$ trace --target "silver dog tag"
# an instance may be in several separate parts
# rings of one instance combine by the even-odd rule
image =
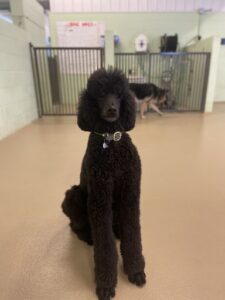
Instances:
[[[108,145],[105,141],[103,144],[103,149],[109,148],[108,147]]]

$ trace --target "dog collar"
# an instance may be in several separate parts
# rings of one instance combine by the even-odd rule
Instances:
[[[102,133],[94,132],[94,133],[103,137],[105,141],[112,141],[112,140],[116,142],[120,140],[122,136],[122,133],[119,131],[112,133]]]
[[[112,141],[118,142],[121,138],[122,137],[122,133],[118,131],[111,134],[112,133],[102,133],[94,132],[94,133],[103,137],[104,139],[103,146],[102,144],[103,149],[105,149],[109,147],[109,142]]]

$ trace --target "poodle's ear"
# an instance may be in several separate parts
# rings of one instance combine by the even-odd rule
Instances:
[[[136,119],[136,103],[133,94],[129,91],[127,91],[124,95],[124,96],[121,102],[120,115],[120,120],[123,127],[125,131],[128,131],[134,128]]]
[[[91,131],[90,132],[94,129],[94,125],[95,125],[98,112],[94,99],[91,99],[87,92],[87,90],[84,90],[81,94],[80,96],[78,108],[78,112],[77,123],[81,130],[87,131]]]

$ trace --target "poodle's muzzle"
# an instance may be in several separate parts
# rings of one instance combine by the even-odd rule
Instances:
[[[105,97],[100,99],[99,100],[99,106],[101,113],[101,117],[105,120],[109,122],[113,122],[117,120],[119,118],[120,106],[120,101],[119,97],[113,94],[110,94]]]

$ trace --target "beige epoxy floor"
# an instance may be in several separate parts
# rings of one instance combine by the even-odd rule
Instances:
[[[161,118],[150,114],[146,120],[138,121],[136,128],[131,134],[134,142],[138,148],[142,159],[143,169],[142,192],[142,230],[144,251],[146,259],[148,283],[144,288],[140,289],[130,285],[121,270],[121,261],[118,267],[119,271],[116,300],[225,300],[225,110],[218,110],[214,113],[206,115],[196,114],[168,114]],[[92,249],[81,242],[70,232],[67,220],[61,212],[60,207],[64,192],[68,187],[78,181],[81,161],[86,145],[87,135],[76,127],[74,118],[44,118],[21,130],[0,142],[0,300],[94,300],[93,266]]]

